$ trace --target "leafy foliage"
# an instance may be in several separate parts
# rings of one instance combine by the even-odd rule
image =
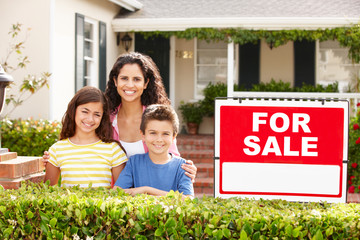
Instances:
[[[277,81],[273,79],[268,83],[264,83],[254,84],[251,89],[247,89],[250,91],[267,92],[339,92],[338,88],[338,84],[337,82],[330,84],[326,86],[319,84],[315,86],[308,84],[303,84],[302,87],[296,87],[292,88],[289,83],[284,82],[281,80]],[[204,110],[204,111],[207,116],[214,116],[214,106],[216,97],[227,97],[227,87],[226,83],[218,82],[214,84],[210,82],[207,86],[203,91],[204,95],[204,99],[199,102]],[[240,86],[234,85],[234,91],[245,91],[244,87]]]
[[[6,56],[4,60],[0,62],[6,72],[10,74],[16,70],[25,68],[30,62],[28,56],[23,55],[23,50],[27,39],[27,35],[24,40],[18,40],[17,38],[19,34],[22,30],[22,24],[18,23],[17,24],[13,24],[9,34],[11,37],[12,42],[11,42]],[[21,83],[18,87],[20,95],[11,94],[6,97],[5,103],[12,106],[6,115],[8,116],[19,106],[25,101],[38,91],[45,86],[49,88],[48,82],[51,74],[47,72],[42,72],[39,77],[35,74],[27,74]],[[14,55],[17,56],[16,64],[11,66],[10,61],[11,59]],[[13,86],[16,83],[12,83]]]
[[[186,103],[182,101],[180,102],[180,106],[178,107],[180,111],[184,121],[187,123],[194,123],[199,124],[202,122],[204,114],[200,104],[196,102],[188,102]]]
[[[316,41],[337,40],[341,46],[349,48],[348,57],[355,63],[360,63],[360,24],[347,27],[341,27],[329,29],[307,30],[298,29],[274,31],[262,30],[252,30],[237,28],[223,28],[219,29],[211,28],[190,28],[183,31],[162,32],[158,31],[154,32],[141,32],[145,38],[156,36],[161,36],[169,38],[171,36],[176,36],[177,38],[194,39],[195,37],[201,40],[214,41],[232,41],[235,43],[242,45],[248,43],[252,43],[256,44],[259,40],[265,40],[268,44],[272,43],[273,47],[278,47],[285,44],[289,41]]]
[[[23,120],[19,119],[17,120],[3,119],[0,121],[1,127],[1,139],[2,147],[7,148],[11,151],[16,152],[21,156],[42,156],[44,151],[50,149],[48,148],[58,140],[61,128],[61,124],[57,121],[39,120],[35,120],[31,119]]]
[[[360,192],[360,126],[360,112],[358,112],[355,117],[354,117],[350,119],[349,130],[349,141],[348,156],[349,160],[348,167],[348,189],[350,193],[356,192],[356,193]],[[360,103],[358,103],[357,106],[360,107]]]
[[[7,239],[177,239],[347,239],[360,239],[360,204],[352,204],[305,203],[291,202],[280,200],[255,200],[235,198],[225,199],[207,197],[181,200],[181,194],[170,192],[166,197],[158,197],[143,195],[132,197],[121,190],[113,190],[102,188],[62,188],[45,184],[38,185],[31,183],[25,184],[18,190],[0,190],[0,239]]]
[[[204,111],[205,115],[210,117],[214,116],[214,110],[215,98],[218,97],[226,97],[227,95],[227,86],[226,84],[222,82],[218,82],[214,84],[210,82],[203,91],[204,97],[204,99],[200,101],[200,105],[201,105]]]

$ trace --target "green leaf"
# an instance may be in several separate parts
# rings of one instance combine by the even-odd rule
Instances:
[[[160,226],[157,230],[156,228],[155,235],[155,236],[159,237],[163,235],[164,231],[164,227],[162,226]]]
[[[323,240],[323,236],[320,229],[316,232],[315,236],[311,239],[316,240]]]
[[[223,236],[227,238],[230,238],[231,236],[231,231],[229,229],[225,228],[222,230],[222,232]]]
[[[170,218],[166,221],[165,226],[165,228],[168,228],[175,227],[176,223],[175,219],[174,218]]]
[[[74,226],[72,226],[70,230],[71,234],[71,235],[79,233],[78,232],[78,228]]]
[[[331,236],[333,233],[333,227],[328,227],[330,228],[326,229],[326,233],[325,231],[327,237]]]
[[[49,229],[46,223],[43,222],[45,221],[41,221],[40,226],[40,228],[44,234],[45,235],[47,235],[49,230]]]
[[[292,236],[292,229],[293,229],[291,225],[288,225],[285,229],[285,231],[287,235],[288,236]]]
[[[56,226],[57,220],[56,218],[52,218],[49,223],[52,228],[54,228]]]
[[[75,216],[79,218],[81,216],[81,212],[80,209],[76,208],[78,209],[75,209]]]
[[[27,217],[28,219],[32,219],[34,216],[34,214],[30,211],[27,212]]]
[[[32,226],[30,224],[26,224],[24,227],[24,229],[27,234],[31,234],[32,232]]]
[[[248,238],[247,239],[247,234],[243,229],[240,234],[240,240],[247,240]]]
[[[182,212],[180,207],[177,207],[176,211],[178,215],[179,214],[180,216],[181,212]]]
[[[4,206],[0,206],[0,212],[5,213],[6,209],[6,207]]]

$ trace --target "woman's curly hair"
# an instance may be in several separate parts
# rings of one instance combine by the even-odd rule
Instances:
[[[142,71],[145,81],[145,83],[148,82],[147,88],[143,92],[141,96],[141,104],[147,106],[153,104],[170,104],[170,100],[168,98],[158,69],[156,65],[152,59],[148,56],[144,54],[136,52],[131,52],[124,54],[120,55],[116,61],[109,75],[109,78],[105,92],[105,94],[108,100],[111,113],[115,113],[117,109],[121,102],[121,98],[117,90],[115,83],[122,67],[127,64],[138,64]]]

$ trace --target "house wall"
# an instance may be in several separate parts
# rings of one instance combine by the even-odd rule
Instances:
[[[25,70],[21,70],[11,73],[18,84],[22,80],[24,75],[28,73],[34,73],[38,74],[46,71],[52,73],[49,89],[43,89],[21,105],[11,114],[11,118],[25,118],[32,117],[36,119],[40,118],[61,120],[68,103],[75,93],[75,85],[74,81],[75,71],[75,12],[98,21],[106,22],[107,56],[106,60],[107,70],[107,74],[111,69],[113,64],[120,52],[120,48],[116,46],[116,34],[112,31],[111,22],[114,17],[119,11],[120,7],[108,1],[89,0],[85,1],[81,0],[14,0],[10,1],[6,0],[0,0],[0,4],[2,12],[0,24],[0,43],[8,43],[9,39],[8,33],[11,25],[18,22],[24,24],[23,29],[31,28],[25,47],[24,53],[28,56],[31,62]],[[6,44],[0,44],[0,57],[2,61],[5,57],[8,45]],[[17,95],[18,95],[17,87],[8,92]],[[3,111],[3,115],[7,113],[8,107]]]
[[[270,82],[272,78],[276,81],[282,80],[284,82],[290,82],[292,87],[294,83],[294,57],[293,42],[289,42],[282,46],[276,48],[270,49],[268,45],[265,41],[262,40],[260,50],[260,82],[266,83]]]
[[[182,51],[190,51],[194,52],[194,40],[176,39],[175,44],[175,53],[176,51],[175,58],[175,102],[174,107],[177,111],[180,121],[180,132],[183,126],[182,121],[182,117],[180,111],[177,110],[179,105],[182,100],[186,102],[194,98],[194,54],[192,58],[183,58],[179,53]]]
[[[51,87],[51,100],[52,104],[51,109],[50,118],[55,119],[61,119],[66,109],[68,103],[75,93],[75,86],[74,82],[75,70],[75,14],[78,13],[98,21],[106,22],[107,54],[107,76],[114,62],[119,54],[119,49],[116,45],[116,35],[112,30],[111,25],[111,21],[118,12],[120,8],[114,4],[108,1],[89,0],[85,1],[81,0],[57,0],[55,5],[54,30],[55,28],[54,37],[53,65],[52,63],[54,76]]]
[[[28,56],[30,62],[25,69],[20,69],[13,72],[8,71],[13,77],[16,85],[13,85],[11,89],[7,88],[7,93],[19,96],[19,87],[26,74],[35,74],[39,77],[41,72],[50,72],[49,50],[50,42],[49,38],[50,18],[50,1],[46,0],[14,0],[10,1],[6,0],[0,0],[1,11],[0,32],[0,58],[1,62],[5,61],[11,42],[11,36],[8,34],[12,25],[18,23],[22,24],[22,30],[17,38],[17,43],[26,39],[25,45],[22,51],[24,56]],[[49,90],[45,87],[26,101],[11,114],[11,118],[26,118],[31,117],[36,118],[49,118]],[[18,54],[12,54],[8,64],[14,66],[17,62]],[[4,106],[2,117],[10,111],[13,106]],[[30,28],[32,30],[26,31]]]

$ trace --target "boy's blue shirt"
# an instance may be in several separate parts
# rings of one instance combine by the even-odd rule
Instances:
[[[124,189],[145,186],[147,186],[166,191],[172,190],[181,192],[185,195],[194,195],[193,185],[190,178],[185,175],[185,171],[180,167],[186,161],[179,157],[173,156],[169,162],[165,164],[156,164],[151,161],[148,153],[143,154],[138,154],[131,156],[127,162],[125,167],[120,174],[114,186],[118,186]]]

